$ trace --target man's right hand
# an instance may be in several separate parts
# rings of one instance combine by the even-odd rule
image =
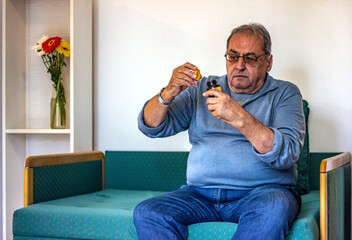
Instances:
[[[164,101],[169,102],[171,101],[177,96],[184,90],[188,87],[194,87],[197,83],[196,79],[197,75],[193,72],[198,69],[195,65],[188,63],[188,62],[174,69],[170,80],[167,86],[163,91],[161,95]]]
[[[170,102],[184,90],[189,87],[194,87],[197,83],[196,79],[197,75],[193,72],[198,69],[194,64],[186,63],[174,69],[172,76],[167,86],[163,90],[161,94],[162,99],[166,102]],[[143,119],[145,124],[150,127],[156,127],[160,125],[165,119],[168,109],[168,105],[162,105],[156,96],[155,96],[147,103],[144,109],[144,114]]]

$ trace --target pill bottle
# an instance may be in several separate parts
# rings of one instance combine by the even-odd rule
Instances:
[[[207,84],[207,90],[214,89],[218,89],[216,90],[222,91],[221,87],[214,78],[213,80],[208,81]]]

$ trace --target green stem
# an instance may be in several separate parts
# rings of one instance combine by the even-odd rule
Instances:
[[[56,89],[56,99],[55,103],[57,102],[59,95],[59,93],[61,82],[62,69],[63,65],[63,59],[61,57],[62,54],[59,54],[59,73]]]
[[[47,54],[41,56],[41,57],[45,67],[46,67],[47,70],[49,70],[48,60],[47,59],[46,55]]]
[[[57,104],[59,102],[59,106],[59,107],[61,114],[61,118],[60,120],[62,125],[65,121],[66,115],[64,112],[65,111],[64,108],[65,100],[64,93],[60,94],[61,97],[62,95],[62,100],[61,98],[60,103],[59,100],[60,99],[59,94],[61,85],[61,81],[62,69],[64,60],[62,54],[57,55],[55,56],[59,58],[59,75],[56,87],[56,95],[54,105],[53,114],[56,113]]]

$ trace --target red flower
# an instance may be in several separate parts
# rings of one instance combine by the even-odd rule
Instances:
[[[60,37],[52,37],[54,38],[49,38],[49,39],[42,43],[42,48],[45,52],[46,53],[54,52],[53,51],[54,49],[60,45],[61,39]]]

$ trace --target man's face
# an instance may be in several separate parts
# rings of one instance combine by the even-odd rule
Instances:
[[[268,55],[260,56],[266,53],[263,50],[263,40],[258,38],[253,33],[247,32],[234,34],[229,42],[228,48],[226,53],[232,56],[244,56],[242,55],[251,56],[248,54],[255,54],[254,57],[259,57],[256,62],[252,64],[248,64],[244,62],[244,58],[240,57],[237,61],[231,62],[226,60],[226,65],[228,81],[228,85],[233,92],[238,93],[253,94],[259,90],[263,85],[266,77],[266,73],[270,71],[272,64],[272,55],[266,56]]]

